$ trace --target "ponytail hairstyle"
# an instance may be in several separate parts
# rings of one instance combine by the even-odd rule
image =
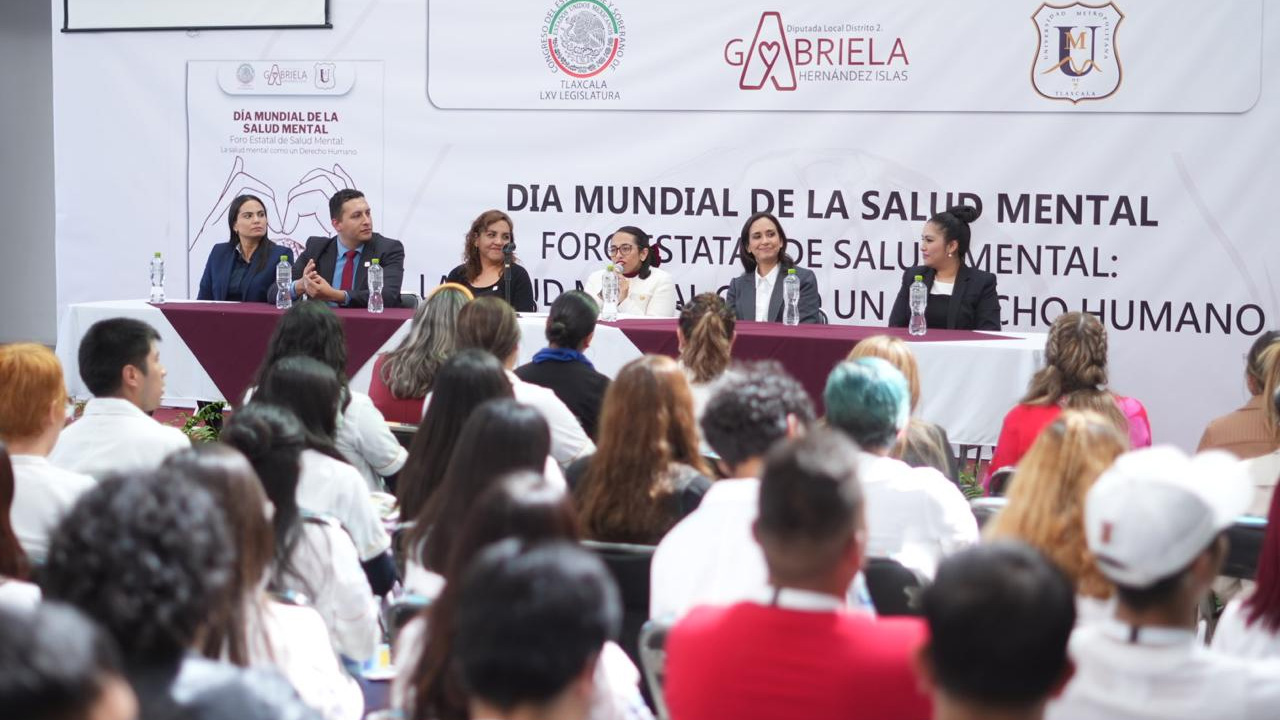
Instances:
[[[957,253],[961,266],[965,264],[970,245],[971,237],[970,224],[980,217],[980,210],[974,206],[961,205],[951,207],[944,211],[936,214],[928,221],[942,230],[944,245],[952,241],[958,242]]]
[[[1128,423],[1107,386],[1107,338],[1105,328],[1096,316],[1083,312],[1068,312],[1059,316],[1051,327],[1045,348],[1046,365],[1033,376],[1026,394],[1020,402],[1024,404],[1042,406],[1059,405],[1064,408],[1095,411],[1114,423],[1118,428],[1128,433]]]
[[[1263,397],[1266,404],[1266,427],[1273,436],[1280,439],[1280,343],[1273,342],[1260,354],[1259,359],[1264,370],[1263,381]]]
[[[719,377],[729,365],[735,328],[736,316],[719,295],[710,292],[697,295],[683,307],[677,324],[685,342],[680,352],[680,362],[692,376],[693,382],[704,383]]]
[[[651,246],[651,239],[649,235],[639,228],[634,226],[622,226],[606,238],[606,247],[612,244],[613,239],[617,233],[626,233],[633,237],[638,257],[641,250],[650,250],[641,262],[637,271],[638,277],[646,280],[650,274],[650,268],[660,265],[660,260],[657,256],[657,248]]]
[[[545,331],[547,341],[553,347],[576,350],[581,350],[584,342],[595,330],[599,310],[593,298],[583,291],[573,290],[561,294],[551,305]]]
[[[1262,360],[1261,354],[1280,339],[1280,331],[1271,330],[1263,333],[1255,340],[1246,356],[1246,376],[1249,392],[1254,395],[1261,394],[1266,384],[1266,367]]]
[[[747,274],[756,271],[757,264],[754,258],[748,251],[751,226],[760,219],[767,219],[772,222],[778,234],[780,246],[779,251],[778,264],[785,276],[785,270],[794,266],[795,262],[786,252],[788,240],[784,230],[775,216],[767,212],[759,212],[750,216],[744,224],[740,233],[738,245],[739,258]]]

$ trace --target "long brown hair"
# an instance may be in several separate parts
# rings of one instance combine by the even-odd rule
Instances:
[[[498,221],[506,221],[511,229],[511,242],[515,242],[514,225],[510,216],[502,211],[494,209],[481,213],[473,222],[465,238],[463,258],[467,283],[474,282],[482,272],[482,266],[478,248],[474,243],[489,226]],[[513,254],[512,261],[519,262]]]
[[[887,361],[902,373],[907,380],[910,393],[910,408],[914,414],[920,398],[921,388],[917,362],[906,342],[897,337],[886,335],[875,335],[859,341],[848,354],[846,360],[854,360],[865,357],[877,357]]]
[[[487,296],[466,303],[458,313],[456,349],[478,348],[492,353],[501,363],[505,363],[518,348],[521,332],[514,309],[500,298]]]
[[[1057,404],[1065,408],[1094,411],[1113,421],[1120,427],[1127,427],[1127,421],[1116,403],[1114,396],[1106,387],[1108,381],[1107,362],[1107,337],[1105,328],[1095,315],[1082,312],[1068,312],[1059,316],[1052,324],[1045,347],[1046,365],[1032,377],[1027,392],[1019,402],[1030,405],[1048,406]]]
[[[0,577],[22,580],[28,579],[30,567],[27,556],[16,536],[11,523],[11,512],[15,491],[15,478],[7,446],[0,440]]]
[[[736,318],[734,313],[716,293],[704,293],[696,296],[682,308],[678,322],[684,342],[680,352],[680,362],[690,373],[694,382],[703,383],[713,380],[721,375],[730,363]]]
[[[1095,412],[1065,410],[1039,436],[1019,463],[1005,508],[987,528],[986,538],[1016,538],[1028,543],[1043,552],[1071,578],[1079,594],[1096,598],[1108,598],[1114,587],[1101,573],[1085,539],[1084,510],[1086,495],[1099,476],[1121,454],[1129,449],[1127,428]]]
[[[682,371],[674,361],[664,356],[647,355],[625,365],[606,391],[600,420],[598,448],[575,492],[585,537],[617,542],[654,543],[679,519],[672,506],[678,500],[671,479],[672,464],[683,463],[704,474],[710,473],[700,455],[691,391]]]

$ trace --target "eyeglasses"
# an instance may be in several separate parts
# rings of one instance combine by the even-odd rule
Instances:
[[[611,246],[607,247],[606,251],[609,256],[620,255],[629,255],[635,251],[636,251],[636,246],[629,244],[622,244],[624,245]]]

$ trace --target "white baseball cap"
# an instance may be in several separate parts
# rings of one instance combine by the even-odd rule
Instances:
[[[1171,445],[1131,451],[1120,456],[1087,493],[1085,509],[1086,540],[1103,574],[1118,584],[1136,588],[1145,588],[1184,569],[1249,506],[1254,488],[1237,458],[1227,452],[1209,451],[1190,457]]]

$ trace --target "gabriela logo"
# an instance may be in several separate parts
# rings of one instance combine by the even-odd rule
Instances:
[[[725,44],[723,58],[728,65],[741,68],[738,85],[741,90],[762,90],[770,86],[778,91],[795,91],[800,82],[854,83],[907,81],[909,61],[902,38],[884,36],[878,23],[830,23],[784,24],[780,12],[768,11],[762,14],[754,34],[749,41],[743,38],[733,38]]]
[[[1078,2],[1061,7],[1044,2],[1032,17],[1039,37],[1039,44],[1031,73],[1032,84],[1037,93],[1048,99],[1069,100],[1074,104],[1084,100],[1099,100],[1113,95],[1119,88],[1122,78],[1122,70],[1115,45],[1116,29],[1125,16],[1112,1],[1102,5],[1093,5]]]
[[[625,25],[615,5],[604,0],[559,0],[545,16],[541,36],[544,59],[551,70],[581,79],[597,76],[608,68],[617,66],[625,51]]]

